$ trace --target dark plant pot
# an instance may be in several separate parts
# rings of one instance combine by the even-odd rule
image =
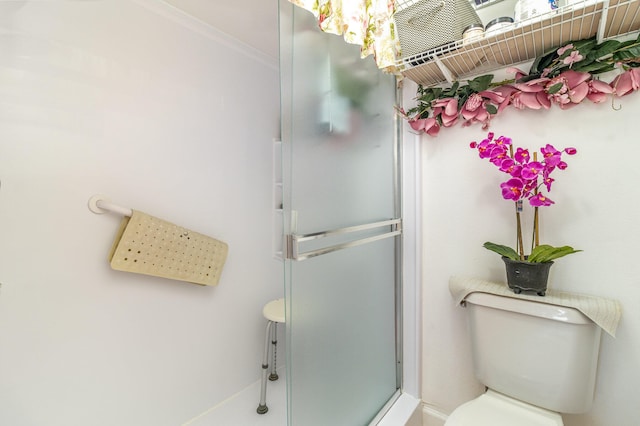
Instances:
[[[506,267],[507,282],[509,287],[514,293],[519,294],[523,291],[529,291],[534,292],[540,296],[544,296],[547,289],[547,284],[550,267],[554,262],[552,261],[540,263],[532,263],[525,261],[515,261],[503,256],[502,258]]]

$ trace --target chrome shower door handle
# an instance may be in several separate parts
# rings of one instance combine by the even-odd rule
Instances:
[[[300,261],[336,251],[369,243],[401,235],[402,231],[402,219],[390,219],[382,221],[353,226],[301,235],[293,233],[285,236],[285,258],[291,260]],[[354,236],[356,238],[338,242],[325,246],[305,250],[301,248],[301,243],[333,237],[337,238]],[[365,233],[370,233],[364,237]],[[358,237],[356,234],[362,234]],[[375,232],[377,229],[380,233]]]

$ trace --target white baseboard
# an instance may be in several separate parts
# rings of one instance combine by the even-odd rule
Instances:
[[[435,408],[427,404],[422,403],[422,426],[444,426],[448,416]]]
[[[420,400],[406,393],[401,393],[399,397],[376,425],[377,426],[405,426],[409,424],[408,422],[420,404]]]

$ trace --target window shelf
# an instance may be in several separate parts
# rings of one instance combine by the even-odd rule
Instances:
[[[640,30],[640,0],[579,0],[561,8],[509,26],[496,33],[489,33],[483,37],[472,41],[459,41],[435,48],[416,55],[399,60],[398,65],[405,77],[427,87],[457,80],[462,80],[520,63],[532,60],[554,48],[572,40],[584,39],[596,36],[599,42],[609,39],[628,35]]]

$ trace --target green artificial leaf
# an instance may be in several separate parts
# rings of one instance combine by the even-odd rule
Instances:
[[[547,90],[548,94],[554,94],[558,92],[564,85],[564,83],[558,83],[553,85]]]
[[[496,106],[492,104],[488,103],[486,105],[486,109],[488,113],[493,115],[497,114],[498,110]]]
[[[615,53],[614,52],[612,59],[616,62],[620,62],[634,58],[635,57],[628,52],[626,51],[619,51]]]
[[[628,40],[626,41],[621,43],[618,49],[616,50],[622,50],[626,49],[630,46],[632,46],[636,44],[638,42],[634,40]]]
[[[440,95],[443,89],[439,88],[424,88],[423,86],[419,86],[417,91],[418,95],[417,99],[424,102],[429,103],[434,99],[437,99]]]
[[[544,262],[550,252],[554,250],[553,246],[543,244],[538,246],[534,248],[530,254],[527,259],[529,262],[536,263]]]
[[[588,55],[597,45],[597,41],[595,37],[593,38],[575,41],[570,42],[573,46],[574,50],[576,49],[584,56]]]
[[[576,250],[569,246],[554,247],[549,245],[539,245],[533,249],[527,260],[533,263],[539,263],[548,262],[561,257],[574,253],[582,251],[583,250]]]
[[[467,97],[473,93],[474,91],[471,86],[467,85],[463,86],[458,89],[458,95]]]
[[[455,81],[449,89],[443,91],[442,93],[443,97],[451,97],[455,96],[459,86],[459,82]]]
[[[524,76],[518,80],[516,80],[520,83],[524,83],[541,77],[541,73],[533,73],[535,74],[531,74]]]
[[[595,61],[611,54],[620,47],[621,43],[615,40],[608,40],[596,46],[589,54]]]
[[[470,81],[469,81],[468,85],[472,90],[476,92],[480,92],[486,90],[490,85],[492,81],[494,76],[491,74],[487,75],[484,75],[477,77]]]
[[[483,247],[489,250],[499,254],[510,259],[515,260],[519,260],[520,258],[519,254],[513,249],[507,246],[497,244],[490,242],[484,242]]]
[[[417,118],[421,119],[425,119],[430,117],[430,110],[428,109],[423,109],[419,114]]]
[[[640,57],[640,44],[635,44],[623,50],[616,51],[613,55],[614,60],[619,60],[632,59]]]
[[[575,71],[583,72],[587,72],[593,74],[600,74],[606,72],[611,71],[615,68],[615,64],[609,63],[592,62],[592,63],[587,64],[574,67]]]
[[[521,81],[528,81],[534,78],[538,78],[559,56],[557,52],[559,48],[563,47],[569,44],[573,44],[573,50],[579,50],[583,57],[586,57],[589,53],[596,45],[597,42],[595,38],[568,42],[562,46],[554,47],[535,59],[530,68],[528,79],[523,78]],[[565,65],[559,68],[555,68],[553,75],[558,75],[562,69],[568,68]],[[566,51],[562,57],[566,57],[570,54],[571,50]]]
[[[412,117],[420,112],[420,108],[416,107],[414,107],[407,110],[406,113],[409,117]]]
[[[596,66],[602,65],[601,63],[596,61],[590,58],[586,58],[572,65],[572,69],[579,72],[589,68],[590,67],[594,65],[598,65]]]
[[[537,57],[530,68],[529,75],[535,74],[540,75],[544,70],[546,68],[558,57],[557,52],[558,48],[553,48],[545,53],[541,56]]]
[[[469,97],[471,93],[470,89],[469,91],[464,91],[459,95],[458,100],[458,110],[460,111],[463,107]]]
[[[432,92],[426,92],[423,94],[418,99],[418,101],[430,105],[433,100],[437,98],[435,94]]]
[[[569,246],[561,246],[563,247],[558,247],[547,256],[547,260],[545,261],[550,261],[571,254],[583,251],[581,250],[576,250]]]

